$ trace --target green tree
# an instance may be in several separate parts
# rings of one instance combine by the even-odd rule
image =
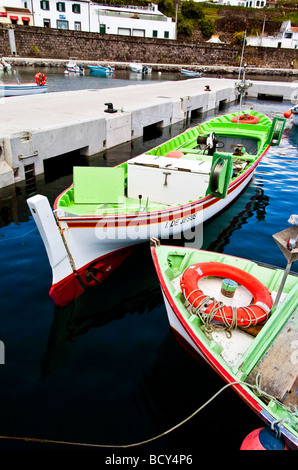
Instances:
[[[202,8],[200,4],[197,3],[192,0],[184,0],[181,5],[181,6],[180,10],[183,17],[190,20],[197,21],[204,18],[206,16],[205,15]]]
[[[158,4],[158,8],[160,12],[169,17],[175,18],[175,7],[172,0],[159,0]]]
[[[214,32],[214,26],[213,22],[209,19],[202,19],[199,21],[200,29],[204,38],[210,38]]]
[[[238,45],[242,45],[245,37],[245,32],[243,31],[239,32],[235,32],[233,35],[232,43]]]
[[[194,30],[194,25],[192,21],[191,20],[182,18],[178,20],[177,29],[178,35],[189,36],[187,37],[191,36]]]

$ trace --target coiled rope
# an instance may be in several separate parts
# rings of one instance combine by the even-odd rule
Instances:
[[[237,319],[237,307],[232,307],[233,314],[232,319],[228,320],[226,317],[224,309],[225,305],[222,301],[218,301],[214,297],[203,294],[198,295],[191,303],[189,299],[193,294],[194,292],[198,291],[201,293],[200,289],[193,290],[187,297],[183,291],[183,293],[186,299],[186,308],[191,310],[191,313],[196,315],[201,319],[202,323],[201,328],[209,338],[212,332],[216,330],[225,330],[227,336],[231,338],[232,334],[231,331],[237,328],[238,324]],[[250,322],[248,325],[241,327],[246,328],[257,324],[257,319],[255,314],[250,305],[246,307],[241,307],[247,312]],[[213,323],[216,313],[222,318],[223,324]],[[264,312],[264,320],[269,318],[269,313],[260,304],[259,306]],[[212,303],[214,304],[207,315],[205,312],[206,308]],[[193,305],[198,302],[197,306]]]
[[[142,445],[147,444],[167,435],[187,422],[200,412],[226,389],[231,386],[236,385],[244,385],[254,389],[257,395],[258,395],[274,401],[284,408],[287,411],[291,413],[291,420],[287,417],[275,421],[271,423],[271,428],[279,433],[278,427],[277,425],[283,422],[290,422],[298,431],[298,411],[296,407],[294,407],[294,411],[277,401],[276,398],[261,390],[261,377],[259,373],[256,378],[256,384],[249,384],[245,382],[239,381],[232,382],[225,385],[200,407],[194,412],[186,418],[176,425],[160,434],[148,439],[134,443],[121,445],[117,444],[114,445],[110,444],[97,444],[76,442],[60,441],[48,439],[25,437],[4,436],[0,435],[0,439],[19,440],[29,442],[52,444],[57,444],[75,446],[99,448],[125,448],[136,447]]]

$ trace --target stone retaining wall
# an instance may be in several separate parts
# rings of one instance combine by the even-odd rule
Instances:
[[[216,44],[188,41],[179,41],[109,35],[101,35],[97,33],[93,33],[35,27],[30,27],[15,25],[14,30],[17,55],[21,57],[50,58],[66,60],[70,57],[76,57],[80,60],[95,61],[108,60],[106,61],[129,62],[135,60],[148,63],[176,64],[222,65],[239,66],[242,47],[226,44]],[[253,47],[246,47],[245,52],[245,61],[250,65],[272,68],[288,68],[292,61],[296,62],[298,57],[298,50]],[[7,25],[0,25],[0,55],[11,56]]]

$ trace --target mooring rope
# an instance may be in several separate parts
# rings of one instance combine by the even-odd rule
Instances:
[[[15,440],[45,444],[52,444],[99,448],[126,448],[135,447],[150,443],[162,437],[163,437],[177,429],[191,419],[201,411],[216,398],[227,388],[234,385],[245,385],[255,390],[258,395],[277,402],[276,398],[261,390],[261,378],[259,373],[256,378],[256,385],[240,381],[236,381],[228,383],[219,390],[208,400],[205,403],[186,418],[171,428],[151,438],[131,444],[97,444],[77,442],[65,441],[49,439],[27,437],[9,436],[0,435],[0,439]],[[278,402],[278,404],[293,415],[294,426],[298,429],[298,410],[294,406],[294,411]],[[291,422],[288,417],[272,422],[271,428],[276,430],[276,425],[285,422]]]

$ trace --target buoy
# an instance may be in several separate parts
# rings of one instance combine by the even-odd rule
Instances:
[[[270,428],[258,428],[247,435],[247,436],[242,443],[240,450],[290,450],[287,445],[281,437],[278,437],[278,433]]]
[[[292,114],[292,110],[290,109],[284,112],[284,116],[285,118],[289,118],[291,115]]]
[[[170,151],[166,156],[166,157],[175,158],[180,158],[184,156],[184,153],[178,150],[172,150],[174,151]]]

